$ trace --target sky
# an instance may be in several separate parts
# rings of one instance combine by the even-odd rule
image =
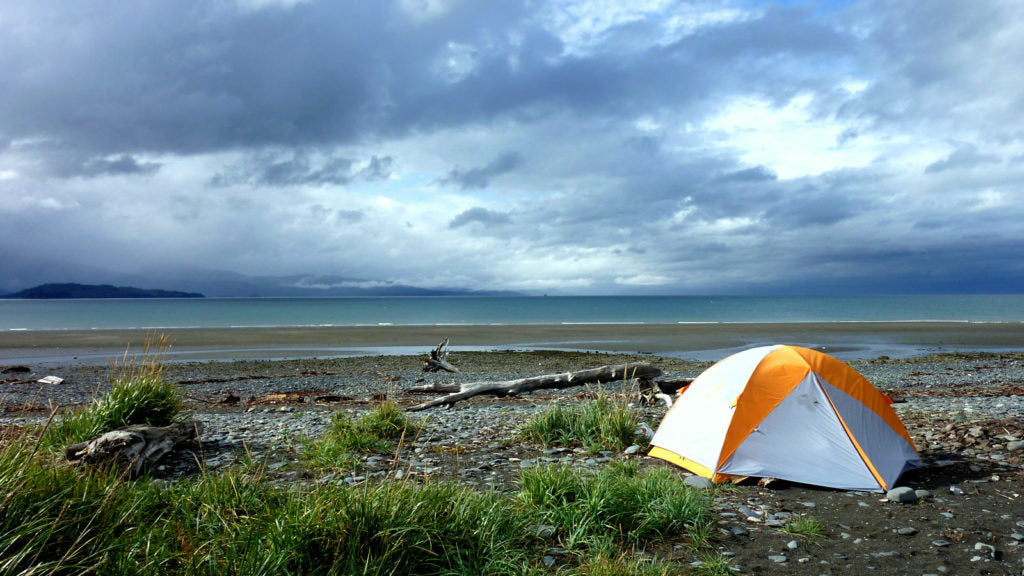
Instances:
[[[307,282],[385,284],[556,294],[1024,293],[1024,0],[837,1],[379,0],[361,2],[282,0],[0,1],[0,288],[19,289],[45,281],[100,281],[133,275],[166,283],[183,277],[316,275]]]

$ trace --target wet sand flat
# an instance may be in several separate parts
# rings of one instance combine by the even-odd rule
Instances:
[[[1024,348],[1024,323],[908,322],[832,322],[826,323],[612,324],[390,326],[165,329],[157,331],[137,330],[91,330],[9,331],[0,333],[0,364],[27,361],[62,361],[74,358],[114,357],[128,349],[140,350],[149,334],[165,334],[177,359],[214,359],[303,357],[364,353],[402,353],[401,348],[410,348],[409,354],[425,351],[435,346],[443,338],[450,338],[453,349],[547,349],[569,349],[614,352],[646,352],[687,357],[707,357],[709,351],[725,351],[766,344],[783,343],[816,347],[834,351],[861,350],[864,356],[935,350],[996,350]]]

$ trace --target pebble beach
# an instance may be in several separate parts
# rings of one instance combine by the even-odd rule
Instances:
[[[836,350],[860,349],[863,357],[847,361],[893,399],[927,466],[904,475],[900,483],[914,493],[913,501],[891,502],[885,494],[836,491],[781,482],[741,485],[717,492],[715,503],[720,532],[715,544],[742,574],[1020,574],[1024,569],[1024,353],[1019,351],[953,352],[959,347],[1013,348],[1022,329],[1018,324],[954,326],[937,324],[920,327],[895,326],[887,333],[838,330],[844,327],[827,324],[818,326],[728,326],[687,332],[671,341],[661,327],[622,328],[576,332],[580,339],[567,338],[557,330],[509,338],[502,330],[413,330],[407,341],[388,330],[366,330],[357,338],[345,330],[303,331],[289,335],[245,332],[216,334],[174,333],[164,375],[184,392],[189,415],[205,425],[200,445],[167,457],[154,477],[165,483],[196,472],[198,462],[211,472],[250,457],[263,462],[272,481],[309,484],[339,482],[354,484],[386,478],[452,481],[486,490],[514,491],[519,469],[552,463],[594,468],[616,459],[637,459],[642,467],[667,465],[645,456],[641,447],[621,453],[588,453],[578,448],[530,446],[515,441],[515,431],[524,420],[553,403],[582,403],[600,390],[629,400],[653,428],[667,411],[663,404],[640,405],[629,383],[538,391],[513,398],[482,397],[414,414],[419,428],[395,453],[367,455],[361,469],[345,474],[312,472],[298,463],[303,439],[318,437],[336,412],[359,413],[388,398],[407,408],[436,395],[409,392],[417,384],[506,380],[625,363],[649,363],[661,369],[665,380],[691,379],[711,364],[711,360],[659,354],[658,349],[679,348],[679,337],[702,341],[703,350],[723,350],[772,340],[825,341]],[[124,342],[142,335],[111,332],[80,339],[74,334],[5,334],[0,337],[0,426],[8,430],[45,421],[55,407],[87,403],[108,385],[110,360],[124,353]],[[454,349],[450,357],[459,373],[422,373],[423,360],[441,336],[494,349]],[[321,349],[372,350],[384,345],[418,347],[419,353],[281,358],[283,349],[310,351]],[[813,517],[827,529],[825,537],[799,537],[780,529],[795,516]],[[561,349],[527,349],[532,336],[538,341],[557,341]],[[684,552],[671,543],[651,543],[660,555]],[[37,383],[48,374],[64,379],[58,386]],[[881,342],[897,353],[871,356]],[[640,346],[626,354],[621,341]]]

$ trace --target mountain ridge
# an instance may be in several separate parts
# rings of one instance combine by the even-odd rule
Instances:
[[[169,290],[140,288],[128,286],[116,286],[108,284],[50,283],[45,283],[10,294],[1,297],[8,299],[92,299],[115,298],[204,298],[202,293]]]

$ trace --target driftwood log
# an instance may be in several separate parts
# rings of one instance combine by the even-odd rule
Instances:
[[[451,387],[435,384],[409,389],[416,392],[431,391],[451,391],[447,395],[410,407],[408,411],[418,411],[442,405],[450,406],[459,401],[480,395],[509,396],[540,389],[562,389],[592,383],[634,380],[650,380],[662,374],[661,370],[647,363],[606,366],[579,371],[545,375],[515,380],[471,383]]]
[[[112,467],[120,474],[130,478],[136,478],[145,466],[153,464],[180,444],[196,440],[201,432],[201,423],[194,421],[188,421],[161,427],[142,425],[134,425],[108,432],[92,440],[71,445],[65,449],[65,455],[68,461],[92,469],[108,469]]]
[[[431,351],[428,358],[424,360],[423,372],[436,372],[441,370],[454,373],[460,371],[447,360],[449,339],[445,337],[435,349]]]

